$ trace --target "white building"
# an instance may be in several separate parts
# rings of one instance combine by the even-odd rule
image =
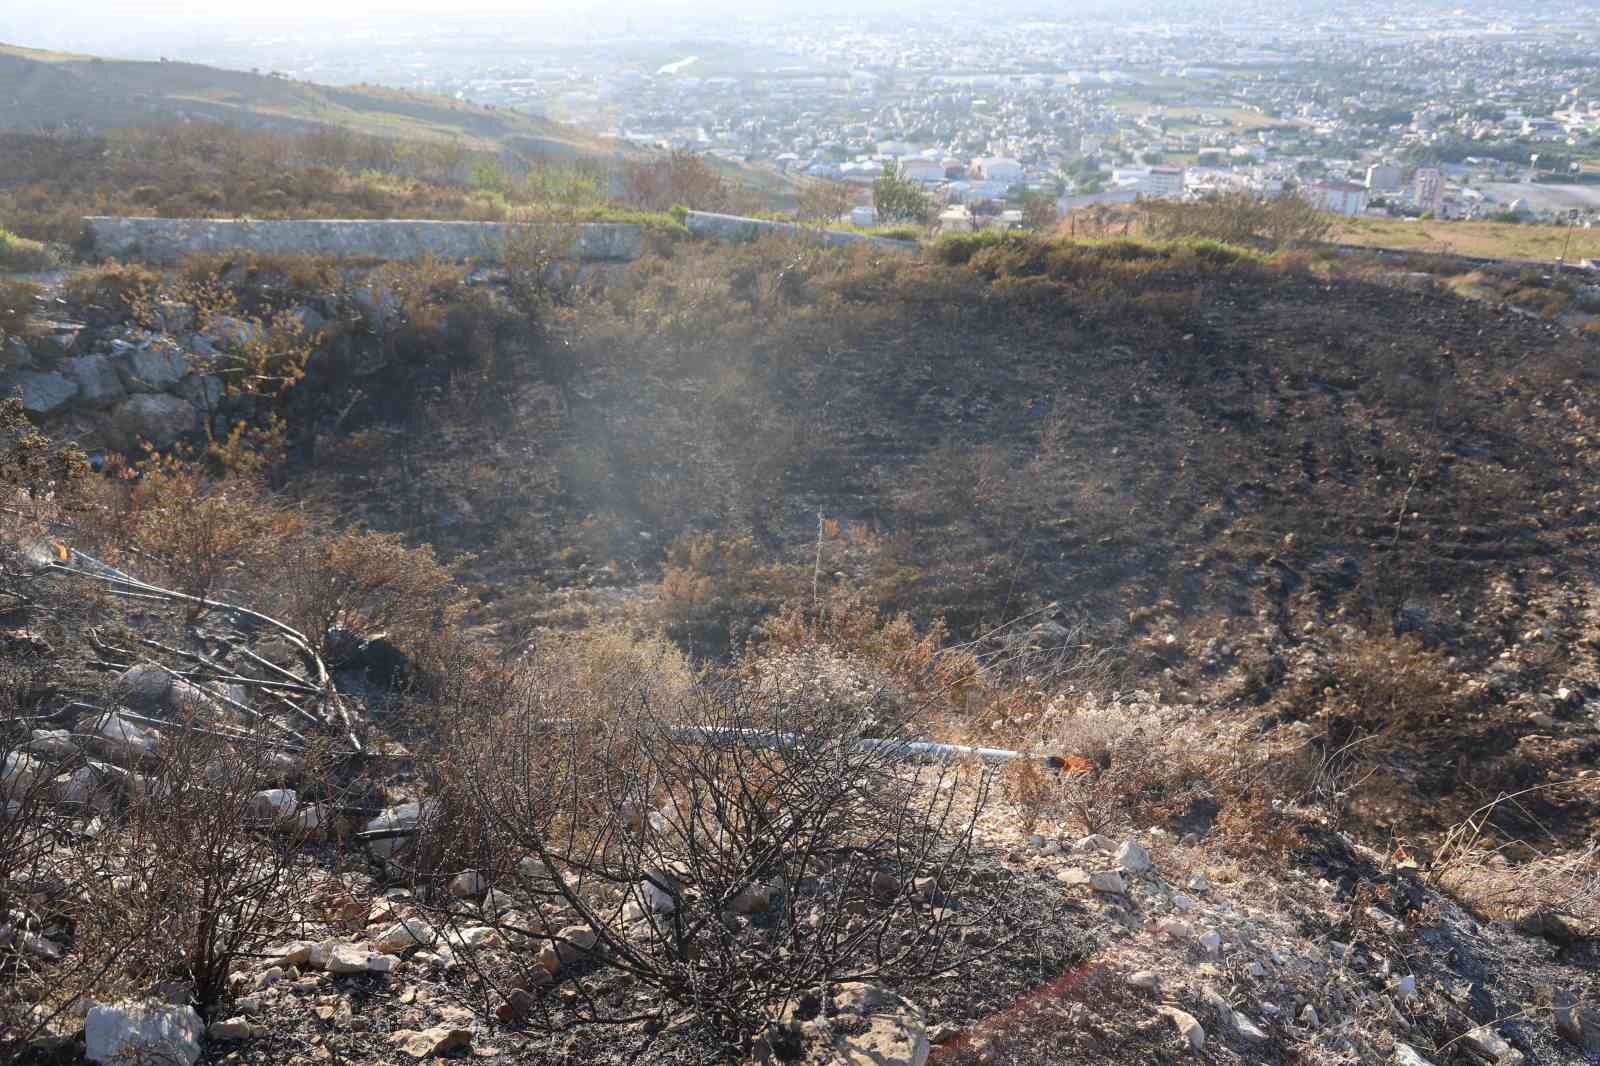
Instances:
[[[1304,194],[1309,201],[1321,211],[1348,216],[1356,216],[1365,213],[1369,194],[1366,186],[1350,182],[1330,182],[1313,183],[1305,187]]]
[[[1013,184],[1022,181],[1024,169],[1021,163],[1014,159],[995,156],[997,157],[980,157],[974,160],[972,166],[979,177],[987,181]]]
[[[1130,190],[1139,195],[1154,198],[1176,198],[1182,195],[1184,187],[1184,177],[1182,168],[1170,166],[1149,166],[1145,167],[1117,167],[1112,170],[1112,184],[1118,188]]]
[[[1150,195],[1165,198],[1174,198],[1182,195],[1184,187],[1184,171],[1181,167],[1157,165],[1150,167],[1145,183]]]
[[[906,179],[927,183],[938,183],[945,179],[945,169],[939,160],[920,158],[909,158],[900,160],[899,167],[901,176]]]

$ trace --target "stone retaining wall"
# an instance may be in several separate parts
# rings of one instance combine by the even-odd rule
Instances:
[[[247,251],[274,254],[304,254],[355,259],[400,260],[430,255],[447,260],[498,260],[507,243],[526,227],[506,223],[408,220],[245,220],[102,217],[85,219],[94,253],[101,256],[168,265],[191,253]],[[571,231],[573,246],[565,257],[581,261],[631,261],[643,254],[642,228],[634,224],[587,223],[562,228],[562,239]]]
[[[93,252],[100,257],[141,260],[153,264],[171,264],[190,254],[246,251],[270,254],[302,254],[352,259],[401,260],[430,255],[443,259],[499,261],[506,244],[526,228],[512,223],[411,220],[343,220],[287,219],[251,220],[146,218],[97,216],[85,219]],[[918,243],[843,231],[817,230],[790,223],[703,212],[688,212],[685,223],[692,237],[738,243],[766,237],[818,240],[828,247],[867,243],[892,250],[915,251]],[[620,223],[585,223],[561,228],[561,238],[574,242],[561,258],[581,262],[631,262],[644,252],[644,237],[640,225]]]

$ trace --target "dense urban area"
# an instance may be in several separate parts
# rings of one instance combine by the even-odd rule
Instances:
[[[888,162],[950,204],[1016,203],[1024,191],[1057,198],[1059,211],[1144,197],[1191,197],[1233,187],[1273,196],[1295,191],[1336,215],[1590,222],[1600,211],[1600,26],[1590,5],[1361,5],[1247,5],[1227,10],[1096,9],[1052,16],[1015,10],[879,14],[585,15],[581,36],[570,20],[451,19],[358,37],[284,27],[223,37],[192,30],[181,58],[327,83],[377,82],[445,94],[486,106],[545,114],[625,141],[693,150],[798,175],[870,184]],[[143,43],[135,33],[132,48],[173,53],[174,42]]]

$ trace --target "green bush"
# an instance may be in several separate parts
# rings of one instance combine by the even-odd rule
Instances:
[[[0,271],[19,272],[30,272],[46,270],[55,264],[55,258],[42,242],[22,238],[0,227]]]

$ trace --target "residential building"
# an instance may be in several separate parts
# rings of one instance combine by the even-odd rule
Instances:
[[[921,158],[908,158],[900,160],[899,167],[901,175],[904,179],[933,184],[941,183],[946,177],[944,166],[940,160]]]
[[[1401,188],[1402,171],[1399,165],[1392,163],[1379,163],[1367,167],[1365,182],[1366,187],[1371,195],[1397,191]]]
[[[979,157],[973,161],[973,169],[979,177],[987,181],[1013,184],[1022,181],[1024,168],[1017,160],[1005,157],[994,156],[992,157]]]
[[[1412,194],[1415,205],[1424,211],[1431,211],[1436,215],[1442,213],[1444,197],[1445,182],[1441,173],[1437,168],[1419,168],[1413,177]]]
[[[1366,210],[1369,194],[1367,186],[1351,182],[1337,182],[1330,181],[1313,183],[1303,188],[1305,197],[1321,211],[1340,215],[1353,216],[1361,215]]]

